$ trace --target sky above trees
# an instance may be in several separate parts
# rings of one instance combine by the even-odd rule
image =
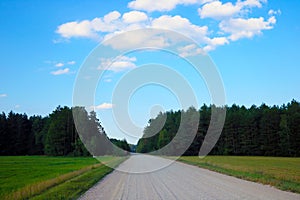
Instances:
[[[300,1],[250,0],[224,1],[212,0],[171,0],[167,1],[151,0],[108,1],[96,0],[84,2],[78,0],[66,1],[5,0],[0,2],[0,37],[1,48],[0,60],[0,105],[1,111],[25,112],[30,115],[37,114],[47,115],[59,105],[72,106],[72,96],[75,81],[80,68],[89,54],[99,43],[120,33],[141,28],[161,28],[173,30],[191,38],[207,52],[217,67],[224,84],[226,95],[226,102],[229,106],[234,103],[250,107],[253,104],[259,105],[263,103],[280,105],[294,99],[299,100],[300,68],[297,57],[300,50],[299,37],[300,33],[298,9],[300,5]],[[116,106],[112,102],[112,93],[119,80],[131,70],[137,68],[142,64],[156,62],[173,68],[187,79],[195,91],[199,105],[210,104],[211,100],[204,81],[195,77],[189,65],[180,58],[175,59],[170,55],[160,52],[156,53],[151,52],[134,52],[119,57],[104,74],[101,84],[95,93],[95,103],[94,107],[109,136],[120,138],[127,138],[129,142],[137,141],[137,138],[131,138],[123,134],[114,123],[111,110]],[[181,109],[176,96],[169,89],[156,85],[148,85],[137,90],[133,95],[128,104],[129,113],[135,123],[140,127],[144,127],[150,117],[154,117],[159,110]],[[180,56],[184,57],[202,52],[195,46],[189,46],[181,49]],[[155,44],[162,47],[167,44],[164,37]],[[120,44],[126,46],[132,41],[128,41]],[[150,109],[155,105],[161,105],[156,109]]]

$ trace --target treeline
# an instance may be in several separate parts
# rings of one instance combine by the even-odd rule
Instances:
[[[249,108],[243,106],[233,105],[230,107],[226,107],[226,118],[223,130],[217,143],[210,153],[213,155],[242,155],[265,156],[300,156],[300,103],[294,100],[286,105],[270,107],[264,104],[258,107],[254,105]],[[144,130],[144,136],[139,141],[137,147],[137,152],[151,152],[162,148],[170,143],[171,147],[164,151],[159,152],[168,155],[176,154],[176,149],[180,148],[181,143],[177,141],[169,142],[174,138],[180,127],[181,116],[196,112],[200,112],[200,119],[195,123],[192,119],[184,126],[196,124],[198,129],[196,135],[186,151],[185,150],[184,155],[198,155],[199,151],[207,132],[210,121],[212,106],[203,105],[199,110],[191,108],[186,111],[171,111],[164,113],[160,113],[155,119],[151,119],[148,126]],[[161,119],[166,119],[163,127],[156,136],[153,134],[159,126]],[[189,136],[191,128],[184,128],[186,136]],[[223,108],[215,108],[218,109],[225,109]]]
[[[0,114],[0,155],[33,155],[70,156],[90,156],[90,152],[96,156],[112,154],[124,155],[126,152],[112,145],[94,111],[89,113],[82,107],[76,107],[72,108],[59,106],[50,115],[45,117],[37,116],[33,116],[29,117],[25,114],[20,114],[12,112],[12,111],[6,115],[5,113]],[[113,144],[126,150],[129,150],[129,146],[126,140],[119,141],[121,140],[112,139]],[[75,127],[74,119],[81,123],[79,126]],[[82,141],[86,144],[89,149],[87,150]],[[72,112],[76,113],[74,117]]]

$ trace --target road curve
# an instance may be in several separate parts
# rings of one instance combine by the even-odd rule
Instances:
[[[144,173],[132,173],[135,172],[140,172],[146,169],[151,172],[151,168],[156,169],[169,163],[169,160],[152,156],[140,155],[133,155],[123,163],[113,172],[82,195],[79,199],[84,200],[98,199],[109,200],[116,200],[120,199],[133,200],[157,200],[155,199],[171,200],[175,199],[182,200],[214,200],[218,199],[223,200],[243,199],[256,200],[300,200],[300,195],[298,194],[282,191],[272,187],[243,180],[204,169],[178,162],[175,162],[167,167],[152,172]]]

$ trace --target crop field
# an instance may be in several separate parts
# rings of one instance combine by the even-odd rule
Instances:
[[[229,175],[244,179],[274,186],[280,189],[295,192],[300,193],[300,158],[271,157],[240,156],[207,156],[201,159],[196,156],[183,156],[178,160],[190,164]]]
[[[36,156],[7,156],[3,157],[0,157],[0,199],[20,199],[31,198],[42,199],[43,195],[47,194],[47,200],[52,196],[48,194],[51,190],[55,190],[55,194],[59,195],[62,199],[69,199],[77,197],[103,177],[103,176],[112,171],[112,169],[100,163],[96,159],[89,157],[58,157]],[[122,162],[126,158],[112,157],[106,157],[102,160],[106,162],[112,162],[116,165]],[[57,197],[53,197],[53,199],[57,199]]]

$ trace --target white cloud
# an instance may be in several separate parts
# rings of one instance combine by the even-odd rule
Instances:
[[[193,24],[186,18],[184,18],[178,15],[174,16],[172,16],[164,15],[158,18],[157,18],[152,21],[152,27],[155,28],[166,29],[176,31],[187,36],[192,38],[201,43],[206,40],[206,36],[208,32],[208,27],[206,26],[198,26]]]
[[[95,32],[111,32],[115,31],[119,29],[119,27],[122,27],[122,23],[120,19],[121,14],[117,11],[112,11],[104,16],[103,18],[95,18],[91,21],[90,22],[92,31]]]
[[[219,1],[215,1],[204,5],[203,7],[198,9],[198,12],[201,18],[209,18],[207,17],[216,18],[220,18],[232,16],[240,11],[240,8],[237,6],[235,6],[230,2],[223,4]]]
[[[90,20],[91,28],[94,32],[108,32],[115,31],[117,29],[116,24],[115,26],[112,22],[106,23],[108,22],[104,22],[102,18],[94,18],[91,22]]]
[[[269,9],[268,15],[273,15],[271,16],[276,15],[281,15],[281,10],[279,9],[275,11],[276,10],[271,9],[270,11]]]
[[[3,98],[9,96],[6,94],[0,94],[0,98]]]
[[[204,50],[198,47],[194,44],[189,44],[191,45],[187,45],[183,47],[178,48],[179,55],[182,57],[187,57],[194,56],[200,54],[205,54]]]
[[[117,11],[113,11],[101,18],[95,18],[92,20],[87,20],[70,22],[62,24],[57,28],[56,32],[64,38],[68,39],[74,37],[89,38],[99,40],[100,36],[99,33],[108,33],[108,34],[116,32],[132,30],[145,27],[146,26],[138,26],[140,22],[147,20],[147,15],[144,13],[136,11],[132,11],[127,13],[124,13],[123,18],[120,18],[121,14]]]
[[[93,29],[91,22],[87,20],[83,20],[85,21],[77,22],[78,21],[70,22],[66,23],[59,26],[56,31],[59,34],[63,37],[65,38],[78,37],[93,38],[97,38],[97,35]]]
[[[169,45],[169,42],[167,37],[165,37],[164,32],[163,30],[145,29],[140,29],[132,33],[133,32],[128,32],[125,34],[120,35],[119,37],[115,37],[113,40],[109,40],[105,41],[105,45],[110,45],[112,48],[117,49],[134,49],[142,47],[140,46],[146,47],[150,47],[163,48]],[[117,32],[113,33],[112,33],[105,36],[105,39],[108,39],[117,34],[119,34]]]
[[[226,37],[216,37],[214,38],[213,38],[210,40],[210,44],[214,46],[222,45],[226,44],[230,43],[229,42]]]
[[[272,9],[268,11],[268,15],[274,15],[276,11],[275,11]]]
[[[201,4],[212,1],[213,0],[135,0],[130,2],[129,1],[128,6],[129,8],[139,10],[143,10],[148,12],[159,11],[168,11],[172,10],[178,5],[184,5]]]
[[[64,65],[64,63],[60,62],[54,65],[57,67],[63,67]]]
[[[66,65],[73,65],[77,63],[75,61],[61,62],[51,61],[47,61],[44,63],[50,64],[54,64],[55,67],[60,67],[60,68]]]
[[[68,68],[64,68],[66,69],[61,69],[54,71],[51,72],[52,75],[59,75],[66,74],[70,73],[70,69]]]
[[[121,14],[117,11],[113,11],[104,16],[103,20],[105,23],[109,23],[118,19],[119,17],[120,19]]]
[[[160,32],[146,28],[154,28],[175,31],[193,39],[199,44],[204,47],[203,50],[208,51],[214,50],[218,46],[229,44],[229,41],[235,41],[242,38],[251,38],[256,35],[262,34],[262,30],[267,30],[272,28],[276,22],[274,15],[279,14],[280,10],[276,11],[272,10],[269,11],[270,18],[265,21],[263,17],[253,18],[248,17],[251,13],[251,8],[261,8],[263,4],[267,2],[266,0],[238,0],[234,3],[228,2],[223,3],[219,0],[136,0],[129,2],[128,7],[136,9],[122,14],[117,11],[113,11],[102,17],[88,20],[69,22],[58,26],[57,31],[63,38],[69,39],[73,37],[89,38],[104,41],[105,45],[109,45],[115,49],[132,49],[142,47],[158,47],[163,48],[169,46],[172,42],[177,41],[173,39],[162,30]],[[163,15],[156,17],[151,17],[151,13],[145,13],[137,10],[156,11],[165,11],[173,9],[178,5],[187,5],[190,4],[197,4],[203,6],[197,10],[201,18],[209,18],[220,21],[217,29],[208,30],[211,24],[206,25],[193,24],[190,20],[179,15],[174,16],[168,15]],[[135,64],[133,62],[121,60],[112,64],[111,68],[115,71],[122,71],[123,69],[134,68]],[[140,30],[139,34],[130,34],[130,30]],[[185,56],[192,54],[188,49],[188,53],[180,52]],[[119,34],[120,35],[112,40],[107,40]],[[200,49],[193,49],[198,53]],[[120,34],[125,32],[129,33],[121,35]],[[104,63],[109,61],[104,59]]]
[[[21,107],[20,105],[15,105],[15,109],[17,109]]]
[[[132,11],[123,14],[121,19],[118,14],[115,17],[104,20],[107,16],[111,16],[111,14],[106,15],[102,18],[96,18],[90,21],[84,20],[87,24],[88,21],[90,24],[91,30],[86,32],[93,32],[90,35],[98,34],[97,38],[99,38],[101,34],[103,34],[103,42],[114,36],[118,34],[132,30],[136,30],[146,28],[152,28],[168,30],[172,30],[185,35],[192,38],[198,42],[202,44],[207,40],[208,28],[207,26],[200,26],[193,24],[186,18],[182,17],[178,15],[175,16],[163,15],[157,18],[148,18],[146,14],[142,12],[136,11]],[[116,49],[137,48],[141,46],[158,47],[164,48],[169,45],[169,36],[165,34],[159,34],[164,32],[163,30],[158,33],[158,31],[145,30],[141,30],[139,34],[127,34],[123,37],[119,37],[114,39],[113,41],[109,41],[111,46]],[[72,37],[71,32],[68,32],[68,37]],[[74,37],[78,37],[75,29]],[[67,35],[61,34],[62,38]],[[83,22],[81,22],[75,22],[79,24]],[[105,22],[109,22],[108,24]],[[91,38],[95,38],[94,36]]]
[[[66,63],[69,65],[73,65],[77,63],[74,61],[70,61]]]
[[[226,33],[232,34],[229,37],[230,40],[235,41],[242,38],[251,38],[256,35],[262,34],[262,30],[268,30],[273,28],[273,26],[276,22],[276,18],[272,15],[266,22],[263,17],[256,18],[242,19],[244,18],[231,19],[223,21],[219,24],[220,29]]]
[[[202,49],[206,52],[208,52],[216,49],[217,46],[221,46],[227,44],[229,44],[229,42],[227,38],[225,37],[214,37],[216,38],[209,39],[208,43],[209,44]]]
[[[208,26],[200,26],[193,24],[186,18],[177,15],[175,16],[163,15],[157,18],[148,18],[148,20],[142,20],[128,24],[123,21],[119,27],[119,30],[114,31],[104,36],[104,40],[107,40],[112,37],[118,34],[123,33],[127,31],[140,29],[138,33],[134,34],[129,33],[116,38],[112,41],[108,41],[114,49],[139,48],[140,46],[159,47],[163,48],[169,45],[170,35],[166,35],[164,30],[172,30],[185,35],[188,37],[191,37],[196,40],[200,43],[206,40],[206,36],[208,32]],[[151,30],[146,28],[163,29],[161,30]],[[126,16],[126,12],[123,16]],[[132,13],[129,12],[131,16]]]
[[[251,7],[256,7],[260,8],[262,7],[262,3],[267,3],[267,0],[243,0],[245,1],[238,0],[236,4],[241,6],[242,7],[248,6]]]
[[[231,17],[242,14],[247,13],[249,8],[256,7],[260,8],[265,0],[248,0],[242,1],[238,0],[234,6],[231,2],[223,3],[222,2],[217,0],[206,4],[201,8],[198,9],[198,12],[201,18],[207,18],[222,19]]]
[[[148,19],[147,15],[143,12],[137,11],[130,11],[132,12],[128,12],[124,14],[123,15],[122,17],[124,22],[127,23],[134,23],[144,21]]]
[[[101,62],[100,66],[97,68],[100,70],[107,70],[111,71],[118,72],[126,70],[135,68],[136,66],[134,62],[136,61],[136,58],[134,57],[120,56],[115,59],[116,60],[110,59],[102,59]]]
[[[93,109],[96,110],[111,109],[114,105],[110,103],[103,103],[101,104],[96,106],[92,106]]]

